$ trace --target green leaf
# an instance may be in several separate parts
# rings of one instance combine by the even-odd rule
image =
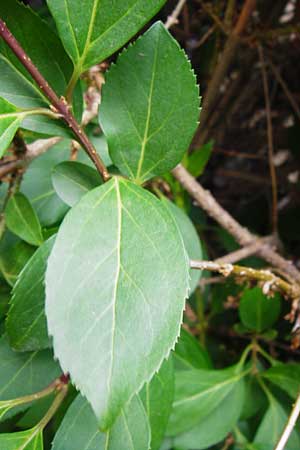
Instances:
[[[151,450],[159,450],[164,437],[172,407],[174,392],[174,374],[172,357],[163,363],[158,373],[154,375],[150,382],[145,385],[140,395],[144,405],[150,423],[151,433]]]
[[[36,214],[31,204],[24,194],[20,193],[16,193],[9,201],[5,209],[5,218],[7,227],[15,234],[28,243],[37,246],[41,245],[43,241],[43,237],[40,223]]]
[[[9,301],[11,293],[11,290],[9,286],[2,280],[0,280],[0,322],[5,318],[8,308]]]
[[[167,199],[163,197],[162,201],[165,206],[173,216],[181,233],[183,240],[189,259],[202,259],[202,250],[201,245],[198,234],[193,224],[187,215],[183,210]],[[190,269],[190,275],[191,279],[190,283],[191,287],[191,293],[194,291],[198,284],[201,277],[201,271],[195,270]]]
[[[48,337],[46,319],[44,310],[45,306],[45,289],[44,280],[48,258],[50,254],[55,240],[55,235],[47,241],[37,250],[21,272],[13,289],[13,293],[6,323],[6,328],[12,348],[18,351],[30,351],[43,349],[51,346],[51,342]]]
[[[141,183],[152,177],[169,171],[179,163],[189,145],[197,126],[199,113],[199,92],[191,66],[186,56],[177,43],[164,27],[162,23],[158,22],[132,45],[119,56],[116,65],[113,65],[107,74],[99,116],[102,129],[108,141],[109,151],[113,162],[122,173]]]
[[[43,436],[42,432],[35,428],[29,430],[13,433],[4,433],[0,434],[0,448],[7,450],[43,450]]]
[[[194,150],[192,154],[188,156],[186,166],[188,170],[194,177],[198,177],[203,173],[206,166],[210,158],[212,152],[213,146],[213,141],[209,141],[209,142],[205,144],[199,149],[198,150]]]
[[[25,172],[21,186],[21,191],[27,196],[34,207],[40,221],[43,226],[51,226],[60,221],[68,209],[67,205],[58,197],[53,187],[51,177],[51,171],[56,165],[64,160],[68,160],[70,155],[69,142],[65,140],[64,141],[51,148],[44,154],[40,156],[33,161]]]
[[[238,420],[242,409],[244,398],[244,381],[240,380],[233,388],[231,392],[221,401],[221,403],[206,416],[201,419],[198,424],[186,432],[175,437],[174,442],[175,446],[183,450],[198,450],[210,448],[213,445],[223,440],[231,430],[232,431]]]
[[[88,402],[84,398],[79,395],[68,410],[57,433],[56,434],[52,446],[52,450],[144,450],[148,450],[150,441],[150,433],[148,421],[142,403],[136,395],[127,406],[122,410],[120,415],[111,429],[106,433],[99,431],[97,420]]]
[[[263,372],[262,376],[285,391],[287,394],[293,398],[296,398],[300,390],[300,364],[292,364],[286,363],[284,364],[279,364]]]
[[[254,444],[257,444],[259,449],[262,448],[266,450],[272,450],[277,443],[283,431],[285,426],[288,419],[288,415],[281,405],[272,397],[270,402],[269,407],[263,418],[261,422],[254,438]],[[295,450],[300,448],[300,439],[298,433],[294,430],[291,434],[289,439],[285,447],[284,446],[285,450]],[[292,405],[289,406],[292,408]],[[264,446],[266,447],[259,447]]]
[[[212,364],[211,360],[207,351],[203,349],[197,340],[188,332],[182,327],[180,337],[177,343],[174,351],[173,356],[175,363],[175,368],[178,370],[185,370],[193,368],[200,369],[212,369]]]
[[[49,8],[54,18],[64,46],[73,61],[75,68],[74,72],[77,77],[84,71],[93,65],[102,61],[111,55],[120,48],[146,24],[160,9],[166,0],[126,0],[122,0],[122,2],[111,2],[111,0],[86,0],[83,9],[81,3],[76,0],[65,0],[62,4],[61,0],[47,0]]]
[[[35,247],[31,246],[23,241],[18,240],[17,243],[14,243],[3,249],[1,247],[0,258],[0,269],[2,274],[9,285],[13,286],[19,274],[27,262],[35,251]]]
[[[13,139],[16,132],[20,126],[22,121],[23,117],[15,107],[0,97],[0,158],[2,157],[5,151],[9,146]]]
[[[9,346],[7,337],[3,336],[0,340],[0,400],[11,400],[23,396],[32,394],[41,390],[49,384],[57,377],[61,374],[61,370],[59,366],[54,360],[51,352],[48,350],[34,352],[18,353],[14,352]],[[24,406],[15,409],[24,409]]]
[[[266,396],[259,384],[256,377],[248,375],[245,380],[245,396],[243,408],[241,415],[241,420],[246,420],[254,416],[257,416],[259,411],[266,406],[267,400]]]
[[[234,366],[221,370],[198,370],[180,371],[176,373],[175,380],[175,399],[173,405],[173,409],[167,431],[169,436],[174,436],[190,429],[206,417],[221,404],[223,400],[234,388],[243,376],[239,366]]]
[[[49,331],[53,338],[55,352],[65,372],[69,372],[74,382],[91,403],[103,430],[111,426],[124,404],[150,379],[174,346],[179,333],[185,299],[188,292],[188,260],[180,234],[172,217],[155,196],[130,182],[120,178],[113,178],[106,184],[89,192],[67,215],[59,230],[53,250],[49,259],[46,277],[46,313]]]
[[[91,167],[76,161],[65,161],[55,167],[52,172],[52,182],[56,192],[59,196],[68,206],[72,206],[79,201],[81,197],[94,188],[102,184],[102,180],[98,172]]]
[[[72,72],[72,64],[64,50],[60,40],[47,24],[29,8],[15,0],[7,2],[0,2],[0,16],[7,24],[9,28],[31,59],[59,96],[65,94],[67,84]],[[29,74],[4,41],[0,41],[0,96],[14,105],[23,109],[34,109],[44,107],[48,108],[49,102],[44,96]],[[60,121],[54,121],[44,116],[32,116],[21,125],[24,127],[36,131],[45,132],[50,125],[50,134],[63,134],[69,134],[67,127]]]
[[[270,327],[276,322],[280,314],[281,308],[281,294],[275,293],[273,297],[269,297],[263,294],[262,290],[257,287],[252,289],[246,289],[241,297],[239,309],[239,315],[243,324],[250,329],[259,332],[261,332]]]

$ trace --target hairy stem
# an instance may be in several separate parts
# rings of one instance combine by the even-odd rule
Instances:
[[[60,114],[62,118],[70,128],[89,156],[94,163],[97,169],[102,176],[103,180],[105,181],[109,179],[109,175],[106,167],[97,152],[95,148],[88,138],[84,131],[78,123],[73,115],[67,102],[64,98],[59,98],[52,88],[45,79],[31,60],[19,43],[7,27],[4,21],[0,17],[0,35],[17,57],[37,84],[41,90],[51,103],[52,109]]]

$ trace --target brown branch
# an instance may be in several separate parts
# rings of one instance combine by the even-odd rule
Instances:
[[[261,67],[263,83],[263,88],[264,92],[267,123],[268,152],[269,167],[272,189],[272,213],[271,215],[273,231],[275,233],[277,232],[278,222],[278,200],[277,179],[275,167],[274,162],[274,152],[273,131],[271,111],[271,104],[270,100],[268,82],[263,50],[261,45],[258,45],[258,50]]]
[[[259,249],[264,246],[267,247],[271,245],[274,241],[274,237],[272,236],[273,237],[269,237],[258,239],[251,244],[244,247],[228,254],[215,260],[216,263],[229,263],[233,264],[257,253]]]
[[[210,192],[204,189],[196,180],[182,165],[178,165],[172,172],[174,176],[201,207],[205,211],[225,229],[232,235],[241,246],[247,246],[257,241],[257,236],[253,235],[249,230],[241,226],[215,199]],[[300,274],[294,265],[281,256],[269,246],[263,246],[258,249],[256,254],[265,260],[273,266],[288,274],[295,280],[300,283]]]
[[[233,276],[247,280],[254,280],[263,283],[263,290],[265,294],[275,291],[280,291],[293,300],[295,299],[299,300],[300,296],[300,287],[297,285],[291,284],[280,278],[268,270],[260,270],[242,266],[206,261],[202,261],[191,260],[190,265],[191,269],[204,270],[221,273],[224,277]]]
[[[256,6],[256,0],[245,0],[244,5],[236,24],[232,32],[228,38],[218,64],[215,70],[212,78],[209,84],[204,100],[201,113],[200,124],[194,140],[196,146],[202,145],[204,143],[201,135],[211,111],[214,105],[219,92],[220,87],[231,63],[232,63],[234,57],[240,41],[240,37],[244,31],[247,25],[249,19]]]
[[[59,98],[31,60],[19,43],[12,34],[0,17],[0,35],[29,73],[37,84],[39,88],[49,100],[51,103],[51,107],[55,109],[62,117],[62,118],[70,128],[89,156],[94,163],[97,169],[105,181],[109,178],[109,175],[106,167],[94,147],[81,127],[77,122],[75,118],[71,112],[70,107],[63,97]]]
[[[179,0],[177,5],[175,9],[173,11],[171,15],[169,15],[165,24],[165,26],[168,30],[169,29],[174,25],[178,23],[178,18],[180,14],[182,9],[184,6],[186,2],[186,0]]]

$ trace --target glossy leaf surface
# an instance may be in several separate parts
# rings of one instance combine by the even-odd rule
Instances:
[[[156,197],[126,180],[115,178],[85,195],[69,212],[59,230],[53,250],[49,259],[46,278],[46,313],[48,321],[48,329],[53,338],[55,352],[65,372],[69,372],[74,382],[91,403],[103,430],[111,426],[125,403],[150,379],[174,346],[179,333],[185,299],[188,292],[188,262],[182,239],[174,220]]]
[[[158,22],[151,27],[145,34],[119,56],[116,64],[112,66],[106,77],[106,82],[103,88],[103,98],[100,108],[100,123],[108,141],[109,151],[114,164],[118,167],[120,172],[141,183],[156,175],[162,174],[175,167],[181,160],[189,145],[196,128],[199,114],[199,92],[191,66],[184,53],[162,23]]]

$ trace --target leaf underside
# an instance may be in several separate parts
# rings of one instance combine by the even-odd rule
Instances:
[[[172,217],[156,198],[148,192],[126,180],[116,178],[85,195],[82,199],[67,215],[59,231],[48,265],[46,277],[46,313],[49,331],[53,338],[55,352],[65,372],[69,372],[73,381],[90,402],[103,429],[110,427],[127,401],[150,379],[174,346],[179,333],[184,303],[189,288],[188,262],[181,236]]]

